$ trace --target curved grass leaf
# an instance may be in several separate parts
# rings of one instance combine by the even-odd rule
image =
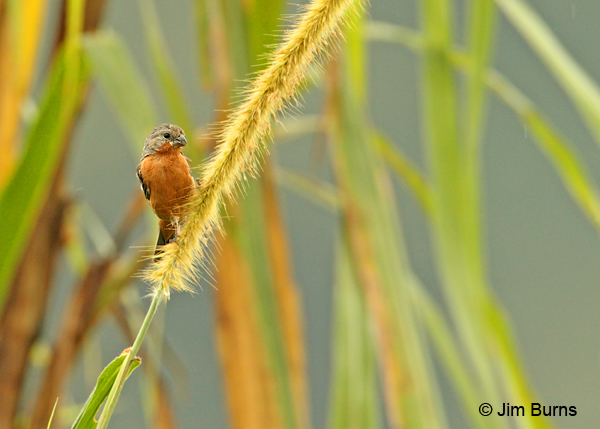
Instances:
[[[425,69],[426,127],[431,168],[434,209],[432,224],[435,245],[438,251],[443,288],[451,315],[472,369],[474,382],[494,404],[508,399],[521,404],[532,398],[526,387],[526,381],[515,350],[510,343],[511,339],[507,334],[506,325],[499,325],[491,314],[505,320],[502,310],[490,293],[486,276],[480,235],[479,170],[479,162],[475,143],[464,145],[459,136],[457,109],[457,83],[454,77],[453,46],[450,29],[451,17],[446,0],[427,0],[425,10],[426,31],[429,49],[425,50]],[[485,76],[485,71],[471,62],[482,62],[482,58],[476,59],[469,57],[467,64],[471,80],[475,72],[480,73],[481,81]],[[539,420],[525,417],[522,423],[524,427],[544,427],[548,424],[546,420]],[[471,135],[476,138],[479,119],[475,118],[475,133]],[[490,422],[489,424],[504,426],[505,422]],[[482,93],[475,102],[481,107]]]
[[[275,178],[279,185],[292,191],[309,201],[327,210],[335,212],[340,209],[340,196],[335,187],[330,184],[308,176],[302,173],[279,168],[275,170]]]
[[[534,104],[505,78],[500,74],[494,71],[489,71],[487,78],[487,83],[506,104],[515,111],[530,128],[536,137],[535,141],[553,164],[562,181],[574,200],[600,232],[600,197],[597,189],[588,176],[585,166],[571,148],[572,145],[568,144],[536,108]]]
[[[365,37],[371,41],[378,41],[392,43],[397,43],[406,46],[414,51],[422,51],[424,48],[424,40],[422,36],[414,30],[402,26],[379,21],[372,20],[365,23]]]
[[[498,6],[513,25],[530,46],[545,63],[582,115],[598,143],[600,144],[600,89],[597,83],[583,70],[562,45],[545,22],[525,2],[518,0],[495,0]]]
[[[565,185],[575,200],[597,227],[600,214],[600,200],[596,189],[586,172],[584,165],[552,126],[526,97],[504,77],[494,70],[487,70],[484,83],[491,89],[511,108],[523,119],[537,137],[536,141],[551,160]],[[531,402],[532,395],[523,378],[519,375],[523,372],[513,345],[514,341],[511,336],[504,316],[496,304],[491,304],[487,310],[490,315],[490,325],[496,336],[496,343],[503,358],[499,365],[507,391],[520,402],[526,403]],[[444,356],[443,361],[457,384],[464,384],[462,370],[456,366],[456,353],[447,347],[453,345],[437,331],[444,327],[440,321],[436,321],[430,307],[421,297],[420,302],[425,304],[423,311],[437,347]],[[373,30],[369,33],[375,36],[374,40],[401,44],[413,50],[420,51],[424,48],[422,43],[413,43],[421,37],[411,30],[402,28],[396,29],[394,25],[375,23],[371,23]],[[469,57],[455,51],[449,54],[453,65],[468,72]],[[534,427],[549,427],[549,421],[536,419]],[[469,398],[464,396],[465,392],[461,389],[465,401],[469,403]],[[385,31],[379,29],[382,24]],[[523,422],[528,426],[532,422]]]
[[[127,353],[125,351],[106,366],[98,378],[96,385],[87,400],[71,429],[92,429],[96,427],[98,422],[94,419],[100,407],[107,397],[116,379],[118,373]],[[141,358],[137,357],[132,360],[128,370],[127,377],[131,374],[133,370],[141,364]]]
[[[419,170],[411,162],[406,156],[392,146],[392,145],[381,133],[375,133],[375,144],[383,157],[390,166],[404,181],[419,201],[422,207],[427,213],[431,214],[432,207],[431,194],[428,183]]]

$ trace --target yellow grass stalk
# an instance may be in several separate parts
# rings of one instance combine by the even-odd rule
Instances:
[[[285,108],[286,103],[293,101],[296,91],[303,81],[309,64],[327,53],[326,49],[335,40],[341,26],[350,12],[362,6],[362,0],[316,0],[307,6],[299,21],[284,35],[283,41],[275,53],[271,55],[268,65],[251,83],[247,89],[243,101],[234,109],[220,134],[220,142],[204,169],[201,178],[201,184],[189,206],[188,215],[176,242],[165,246],[161,257],[152,263],[144,275],[155,291],[161,292],[168,298],[171,289],[180,290],[192,290],[189,281],[193,279],[194,263],[200,261],[204,254],[204,248],[215,228],[220,229],[219,208],[225,196],[231,198],[246,176],[246,172],[252,175],[258,164],[258,154],[263,147],[261,142],[269,134],[271,118]]]
[[[5,7],[4,16],[0,16],[0,71],[0,185],[2,185],[12,170],[17,152],[16,139],[22,110],[21,106],[30,89],[31,83],[35,69],[35,63],[42,32],[46,7],[46,0],[29,0],[21,2],[8,2],[4,5],[0,4],[0,8]]]
[[[273,277],[273,284],[277,300],[277,305],[283,337],[283,341],[290,379],[297,421],[300,428],[310,428],[309,420],[308,391],[306,383],[307,377],[303,327],[301,322],[302,318],[302,301],[299,295],[291,270],[292,266],[288,249],[287,239],[281,215],[277,204],[275,184],[268,167],[264,182],[264,194],[265,220],[268,226],[266,234]]]
[[[284,428],[282,416],[278,407],[276,381],[268,366],[263,342],[257,340],[260,336],[260,326],[254,302],[251,279],[246,260],[230,239],[221,238],[219,242],[220,254],[216,261],[217,272],[216,276],[220,293],[216,294],[218,324],[217,329],[217,337],[223,368],[224,381],[232,429],[258,429],[263,428],[280,429]]]

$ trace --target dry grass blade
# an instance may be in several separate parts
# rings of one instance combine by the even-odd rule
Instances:
[[[275,188],[271,174],[265,174],[264,189],[265,220],[269,226],[266,230],[273,280],[282,330],[293,397],[299,427],[304,428],[310,427],[306,380],[307,381],[301,301],[292,273],[292,266],[290,259],[286,234],[277,203]]]
[[[401,402],[403,393],[400,388],[405,382],[406,376],[403,372],[402,363],[394,347],[392,318],[383,291],[375,260],[376,256],[370,243],[368,231],[361,219],[360,210],[349,201],[344,208],[344,222],[346,238],[348,242],[348,248],[355,265],[356,275],[363,292],[365,302],[373,321],[374,342],[382,373],[383,396],[386,401],[386,410],[391,428],[402,428],[404,417],[398,406]]]
[[[260,141],[269,133],[271,117],[285,108],[285,103],[289,102],[302,82],[308,65],[323,53],[325,47],[332,43],[349,11],[362,5],[360,0],[317,0],[310,4],[298,23],[286,35],[282,44],[272,56],[268,66],[254,80],[247,91],[244,101],[233,111],[221,134],[221,141],[203,173],[200,187],[190,205],[188,218],[180,233],[178,241],[165,247],[162,257],[150,266],[144,277],[153,287],[168,296],[171,288],[178,290],[191,290],[186,281],[192,278],[194,263],[208,240],[213,229],[220,227],[219,206],[225,196],[232,196],[247,172],[253,173],[257,163],[257,153],[260,149]]]
[[[277,408],[275,379],[266,364],[264,345],[260,340],[260,328],[253,301],[253,294],[247,264],[230,239],[222,238],[219,242],[221,251],[217,260],[217,282],[219,286],[219,292],[216,296],[218,323],[217,334],[227,394],[227,399],[232,428],[239,429],[282,428],[282,420]],[[238,267],[232,270],[232,266]]]

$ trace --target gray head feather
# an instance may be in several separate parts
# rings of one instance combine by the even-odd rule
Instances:
[[[184,132],[180,127],[172,124],[162,124],[154,129],[147,137],[145,141],[141,159],[155,154],[161,150],[167,142],[171,144],[168,148],[173,147],[177,148],[185,146],[187,143]]]

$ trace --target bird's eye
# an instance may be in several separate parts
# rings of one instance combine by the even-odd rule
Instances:
[[[164,133],[163,137],[166,139],[169,139],[171,137],[170,133]]]

